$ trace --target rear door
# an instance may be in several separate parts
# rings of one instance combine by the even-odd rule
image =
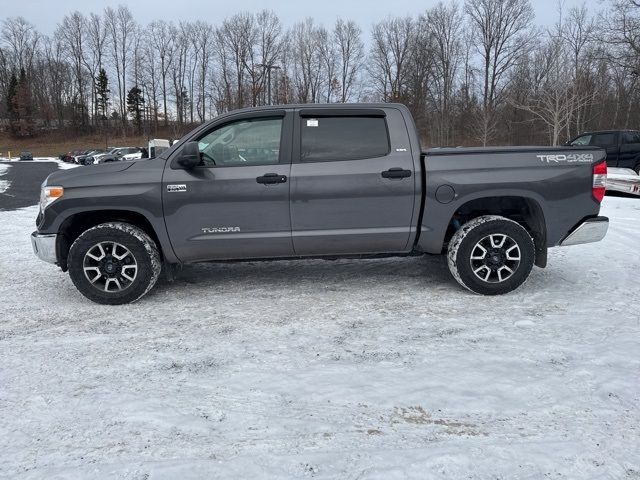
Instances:
[[[416,188],[413,160],[406,126],[400,112],[395,109],[328,109],[311,108],[300,110],[295,120],[294,148],[291,176],[291,216],[294,250],[297,255],[363,254],[407,251],[411,229]]]
[[[640,165],[640,132],[628,131],[630,132],[622,132],[621,143],[618,163],[618,167],[635,169],[637,165]]]
[[[590,145],[600,147],[605,149],[607,154],[606,162],[609,167],[618,167],[619,145],[619,137],[618,132],[604,132],[602,133],[596,133],[592,135]]]
[[[191,170],[172,168],[173,161],[168,162],[163,179],[163,201],[166,225],[175,254],[183,262],[244,258],[284,257],[293,255],[289,206],[289,184],[293,112],[281,110],[229,119],[206,130],[191,140],[199,142],[201,165]]]

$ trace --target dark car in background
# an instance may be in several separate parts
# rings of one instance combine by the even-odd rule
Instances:
[[[27,151],[24,151],[20,153],[19,158],[20,161],[31,161],[33,160],[33,156],[31,152]]]
[[[80,165],[90,165],[94,163],[94,158],[99,155],[104,155],[102,154],[108,153],[108,150],[102,149],[96,149],[85,153],[85,154],[74,157],[76,163]]]
[[[88,153],[88,150],[73,150],[75,151],[70,151],[65,154],[62,154],[60,157],[61,160],[67,163],[74,163],[75,161],[75,157]]]
[[[630,130],[607,130],[603,131],[586,132],[571,140],[567,145],[574,146],[591,146],[600,147],[606,150],[606,162],[609,167],[629,168],[634,170],[640,175],[640,131]]]
[[[99,164],[113,162],[117,161],[121,161],[125,155],[129,155],[134,154],[141,152],[141,149],[138,147],[117,147],[119,148],[114,148],[107,153],[100,155],[94,156],[94,164]]]

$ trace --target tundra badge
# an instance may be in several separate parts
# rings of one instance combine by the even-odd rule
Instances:
[[[241,231],[240,227],[235,226],[233,227],[212,227],[202,228],[203,233],[236,233]]]
[[[172,192],[186,192],[187,188],[185,184],[168,184],[167,187],[167,192],[171,193]]]

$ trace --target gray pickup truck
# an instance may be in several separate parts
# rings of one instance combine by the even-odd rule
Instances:
[[[399,256],[446,253],[451,273],[462,286],[478,294],[493,295],[513,291],[527,279],[534,265],[546,267],[548,247],[600,241],[606,233],[609,219],[598,215],[606,184],[605,151],[594,147],[445,148],[423,151],[409,109],[397,104],[295,105],[246,109],[224,114],[194,130],[157,158],[55,172],[43,184],[36,232],[31,237],[35,253],[42,259],[58,265],[88,299],[108,305],[136,301],[152,288],[164,267],[171,271],[176,265],[203,261],[319,257]]]

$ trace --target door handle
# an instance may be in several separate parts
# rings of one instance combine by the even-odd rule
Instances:
[[[285,183],[287,180],[287,176],[274,173],[268,173],[264,175],[256,178],[257,183],[266,184],[274,184]]]
[[[398,179],[407,178],[411,176],[412,174],[411,170],[408,170],[396,167],[382,172],[381,175],[384,178],[393,178]]]

